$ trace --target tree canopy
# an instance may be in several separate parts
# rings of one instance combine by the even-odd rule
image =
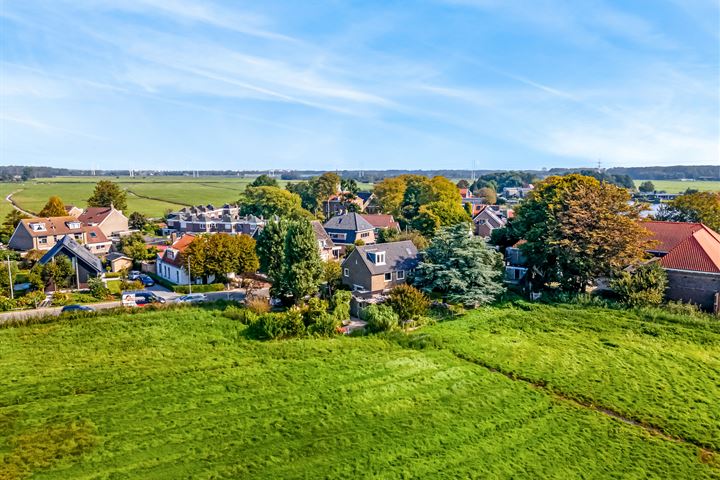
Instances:
[[[249,187],[258,187],[262,186],[279,187],[279,185],[276,179],[266,174],[262,174],[255,178],[249,185]]]
[[[278,187],[266,186],[260,186],[258,187],[248,187],[242,195],[239,201],[241,205],[241,214],[246,215],[250,214],[266,218],[270,218],[274,216],[294,218],[303,217],[312,217],[309,213],[302,208],[300,196]]]
[[[690,222],[700,222],[716,231],[720,231],[720,192],[696,192],[679,196],[673,200],[662,206],[656,217],[659,220],[667,221]]]
[[[414,274],[413,283],[423,291],[428,293],[435,292],[441,293],[450,301],[473,307],[491,302],[504,291],[503,280],[503,258],[501,254],[488,247],[484,240],[471,234],[470,224],[464,223],[442,228],[432,240]]]
[[[64,203],[59,196],[50,196],[48,201],[43,208],[39,213],[38,216],[43,217],[53,217],[66,216],[67,214]]]
[[[118,210],[127,210],[127,200],[125,191],[122,190],[118,184],[108,180],[100,180],[96,185],[93,194],[88,200],[88,205],[91,207],[110,207],[111,205]]]
[[[571,174],[563,177],[551,176],[539,183],[530,195],[516,210],[508,238],[520,238],[526,241],[521,248],[533,272],[540,272],[539,281],[545,284],[558,281],[562,288],[569,291],[582,291],[597,277],[609,275],[626,266],[637,264],[646,256],[645,252],[649,245],[649,232],[639,224],[640,206],[630,204],[630,193],[625,189],[590,177],[577,174]]]
[[[641,192],[647,193],[651,193],[655,191],[655,186],[653,182],[648,180],[641,183],[638,189]]]
[[[207,278],[211,276],[218,278],[227,278],[228,274],[236,274],[243,276],[256,271],[260,267],[256,251],[256,241],[248,235],[231,235],[223,232],[211,235],[200,235],[191,242],[181,255],[183,268],[187,271],[189,258],[190,272],[192,277],[198,277]]]

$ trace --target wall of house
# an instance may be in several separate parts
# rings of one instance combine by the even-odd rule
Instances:
[[[174,265],[158,260],[156,264],[156,274],[167,281],[180,285],[186,285],[190,281],[184,269],[177,267]]]
[[[359,257],[357,250],[354,250],[346,260],[342,264],[342,283],[352,288],[355,285],[359,285],[369,291],[372,290],[371,276],[369,271],[363,262]],[[348,274],[346,277],[346,273],[345,269],[348,269]]]
[[[128,269],[132,267],[133,263],[130,259],[119,258],[111,262],[111,268],[112,272],[118,272],[124,269]]]
[[[31,250],[35,248],[33,238],[27,230],[22,224],[19,224],[13,234],[9,241],[8,246],[12,249],[23,251]]]
[[[720,292],[720,274],[716,274],[697,272],[693,272],[674,270],[666,270],[668,277],[668,281],[669,287],[666,294],[667,299],[686,302],[691,302],[699,305],[703,310],[712,311],[714,304],[715,293]]]
[[[104,234],[109,237],[116,232],[123,232],[128,230],[128,219],[123,215],[121,211],[115,210],[111,212],[99,226],[99,227]]]

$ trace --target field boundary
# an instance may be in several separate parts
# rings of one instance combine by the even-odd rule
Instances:
[[[18,205],[12,197],[15,194],[23,190],[21,189],[13,191],[6,196],[5,200],[10,203],[13,208],[18,211],[24,214],[25,215],[32,217],[36,216],[36,214],[24,209]]]
[[[125,191],[139,198],[166,203],[172,204],[184,207],[191,206],[191,205],[181,203],[170,200],[153,197],[148,196],[139,194],[129,189],[126,189]]]
[[[594,411],[622,423],[640,428],[651,435],[670,441],[695,447],[700,450],[700,458],[704,463],[713,464],[720,461],[720,452],[709,445],[690,439],[670,434],[660,427],[627,416],[620,412],[584,399],[574,397],[558,391],[549,386],[546,382],[540,381],[512,372],[507,372],[481,360],[451,350],[447,350],[440,347],[440,350],[447,351],[457,358],[483,368],[492,373],[502,375],[513,381],[525,383],[535,389],[543,391],[559,401],[572,404],[578,407]]]

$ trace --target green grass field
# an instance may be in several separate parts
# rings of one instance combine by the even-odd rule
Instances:
[[[694,189],[700,191],[720,191],[720,181],[697,181],[651,180],[655,186],[657,191],[665,191],[668,193],[683,193],[688,189]],[[644,181],[642,180],[635,180],[636,188]]]
[[[234,177],[148,177],[144,178],[116,177],[56,177],[33,180],[19,184],[15,183],[0,183],[0,192],[3,200],[0,214],[6,214],[12,207],[4,200],[8,193],[16,191],[13,198],[19,206],[31,212],[39,212],[51,195],[59,195],[66,204],[72,204],[84,207],[94,188],[95,183],[104,178],[118,183],[127,191],[128,213],[138,211],[152,217],[159,218],[169,209],[173,211],[188,205],[210,204],[219,205],[236,202],[244,189],[254,179]],[[371,184],[361,184],[361,188],[370,189]],[[283,185],[288,182],[280,181]]]
[[[716,323],[671,315],[653,316],[611,310],[521,306],[485,309],[408,335],[260,342],[246,338],[244,326],[212,310],[189,309],[77,319],[0,330],[0,479],[190,478],[720,478],[718,448],[718,410],[710,402],[717,399],[720,374],[720,334]],[[685,440],[671,440],[563,397],[576,397],[653,424]],[[493,371],[488,366],[529,379],[543,387]]]

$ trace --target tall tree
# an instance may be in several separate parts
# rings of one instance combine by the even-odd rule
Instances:
[[[720,192],[697,192],[679,196],[673,200],[662,206],[656,217],[658,220],[684,222],[700,222],[716,231],[720,231]]]
[[[413,283],[422,290],[428,293],[436,292],[442,294],[450,301],[473,307],[491,302],[504,291],[503,280],[503,256],[487,246],[484,240],[471,234],[470,224],[465,223],[442,228],[432,240],[415,272]]]
[[[132,259],[138,262],[146,260],[150,260],[154,258],[156,253],[156,249],[148,247],[141,233],[137,232],[130,235],[122,237],[121,238],[118,244],[118,250]]]
[[[244,216],[250,214],[267,218],[274,216],[296,218],[306,216],[312,216],[306,211],[302,209],[300,196],[278,187],[260,186],[262,187],[248,187],[240,198],[241,208],[241,212]]]
[[[111,205],[118,210],[126,210],[127,206],[127,200],[125,191],[122,190],[118,184],[107,180],[100,180],[96,185],[93,194],[88,200],[88,205],[92,207],[110,207]]]
[[[262,174],[255,178],[249,185],[251,187],[269,186],[270,187],[280,187],[276,179],[266,174]]]
[[[384,213],[391,214],[398,216],[400,215],[405,191],[406,185],[403,179],[399,177],[389,177],[375,184],[374,188],[374,192],[381,209]]]
[[[655,186],[653,182],[648,180],[641,183],[638,189],[641,192],[647,193],[651,193],[655,191]]]
[[[493,205],[497,203],[497,193],[493,188],[489,187],[483,187],[478,190],[477,195],[479,198],[483,198],[485,203],[489,205]]]
[[[285,272],[286,284],[293,303],[297,303],[305,296],[314,294],[318,291],[318,287],[323,281],[323,275],[324,271],[320,257],[316,238],[310,222],[306,220],[291,222],[288,228],[285,244]]]
[[[526,201],[517,208],[511,227],[511,237],[527,240],[521,248],[534,272],[540,272],[539,281],[543,283],[558,282],[564,290],[581,292],[596,278],[609,275],[621,268],[636,264],[642,260],[649,245],[649,232],[639,224],[640,207],[630,204],[630,193],[625,189],[584,175],[573,174],[562,177],[552,176],[539,183]]]
[[[259,258],[260,270],[267,274],[272,284],[270,292],[272,296],[279,297],[287,292],[284,275],[285,261],[285,238],[287,234],[288,226],[288,221],[284,219],[269,221],[261,232],[257,241],[256,248]]]
[[[193,277],[207,278],[211,276],[218,278],[227,278],[227,274],[237,274],[241,276],[257,271],[259,265],[255,247],[255,242],[249,235],[232,235],[224,233],[220,233],[212,235],[200,235],[193,240],[183,253],[183,269],[188,270],[188,259],[190,259],[190,268]]]
[[[139,230],[143,230],[148,223],[148,218],[143,214],[139,212],[132,212],[128,218],[128,223],[130,228]]]
[[[64,203],[59,196],[50,196],[48,201],[43,208],[39,213],[38,216],[43,217],[53,217],[66,216],[67,214]]]
[[[341,190],[345,192],[349,192],[355,195],[359,192],[359,187],[355,179],[341,179]]]

